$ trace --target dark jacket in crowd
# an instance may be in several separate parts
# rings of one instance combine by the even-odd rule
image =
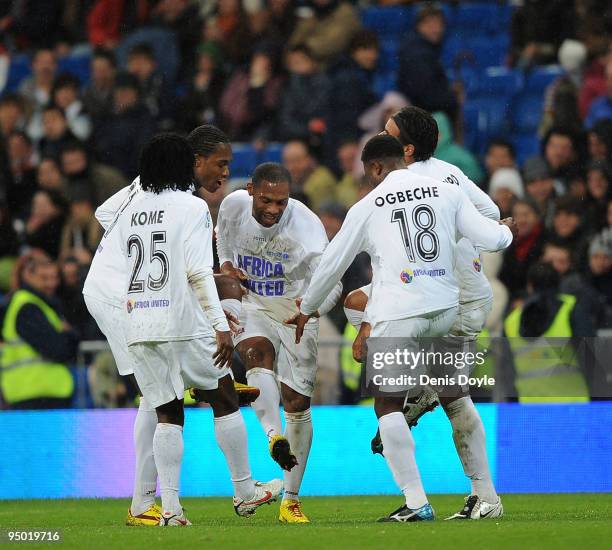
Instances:
[[[415,105],[431,112],[442,111],[448,114],[450,118],[454,118],[458,105],[457,100],[450,86],[440,59],[442,45],[434,44],[425,39],[422,35],[415,31],[407,36],[401,44],[399,55],[400,63],[398,74],[398,89]]]
[[[65,221],[65,217],[61,215],[53,219],[42,225],[33,232],[26,235],[26,244],[32,248],[36,248],[41,249],[47,253],[52,259],[57,259],[60,249],[62,232]]]
[[[138,160],[141,147],[152,137],[155,131],[155,123],[149,111],[144,105],[140,104],[122,113],[115,113],[100,121],[93,134],[93,145],[101,161],[120,170],[129,179],[136,177],[138,170]]]

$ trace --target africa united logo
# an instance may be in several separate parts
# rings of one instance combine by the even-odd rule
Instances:
[[[402,270],[401,274],[400,272],[400,277],[401,281],[405,284],[408,284],[413,281],[414,275],[413,271],[409,268],[406,269]]]
[[[475,258],[474,260],[473,258],[473,267],[476,272],[481,272],[482,266],[481,262],[479,258]]]

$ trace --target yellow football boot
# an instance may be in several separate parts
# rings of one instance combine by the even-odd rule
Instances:
[[[279,521],[282,523],[310,523],[310,521],[306,515],[302,512],[300,500],[282,500],[279,513]]]
[[[159,525],[162,512],[161,508],[156,504],[154,504],[141,514],[136,516],[132,515],[131,509],[128,509],[128,512],[126,520],[126,525],[131,526],[157,526]]]
[[[275,435],[270,438],[269,445],[269,451],[272,458],[283,470],[290,471],[298,463],[296,457],[291,451],[289,442],[284,435]]]
[[[259,388],[251,386],[234,381],[234,387],[239,399],[239,406],[248,406],[259,397],[260,393]],[[194,388],[189,388],[189,396],[196,402],[207,402],[202,391]]]

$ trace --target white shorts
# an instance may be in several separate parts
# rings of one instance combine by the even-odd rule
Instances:
[[[134,369],[128,353],[128,349],[123,324],[123,317],[124,313],[122,307],[117,307],[84,294],[84,300],[89,312],[106,338],[111,349],[119,374],[123,376],[134,374]]]
[[[486,298],[481,300],[477,300],[459,305],[457,317],[450,331],[450,335],[455,336],[469,337],[475,339],[484,327],[492,308],[493,298]]]
[[[225,367],[220,369],[214,365],[212,356],[216,350],[216,342],[213,336],[183,341],[137,343],[128,347],[130,359],[134,365],[134,373],[140,390],[142,394],[152,406],[156,408],[175,399],[183,399],[186,388],[192,387],[205,390],[213,390],[218,388],[218,380],[229,374],[229,369]]]
[[[316,377],[317,365],[318,335],[318,323],[308,323],[305,328],[303,336],[299,345],[295,345],[295,329],[274,320],[254,307],[243,304],[240,321],[241,332],[233,337],[235,347],[244,340],[255,337],[263,337],[270,341],[275,351],[275,357],[274,370],[278,380],[300,394],[309,397],[313,395]]]
[[[370,336],[375,337],[403,338],[440,337],[448,335],[451,328],[456,319],[458,307],[453,307],[448,309],[433,312],[416,317],[411,317],[403,319],[379,322],[373,325]]]

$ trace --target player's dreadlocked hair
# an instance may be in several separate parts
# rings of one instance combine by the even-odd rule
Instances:
[[[365,144],[361,157],[362,162],[365,163],[372,161],[396,160],[403,160],[404,156],[404,151],[401,143],[393,136],[381,134],[373,137]]]
[[[153,192],[158,194],[165,190],[174,190],[187,191],[193,183],[193,166],[194,160],[193,151],[187,140],[178,134],[170,133],[162,133],[152,138],[142,149],[139,162],[140,183],[143,190]]]
[[[392,116],[400,132],[399,140],[403,146],[409,145],[413,145],[415,150],[413,156],[415,161],[425,161],[432,157],[437,146],[439,132],[437,123],[431,114],[421,108],[410,106],[402,109]]]
[[[194,153],[206,157],[210,156],[220,144],[229,144],[230,140],[226,134],[214,125],[206,124],[196,128],[188,135],[187,139],[192,148]]]
[[[290,174],[286,168],[280,164],[272,162],[267,162],[257,166],[252,176],[253,185],[256,186],[265,181],[271,183],[292,183]]]

